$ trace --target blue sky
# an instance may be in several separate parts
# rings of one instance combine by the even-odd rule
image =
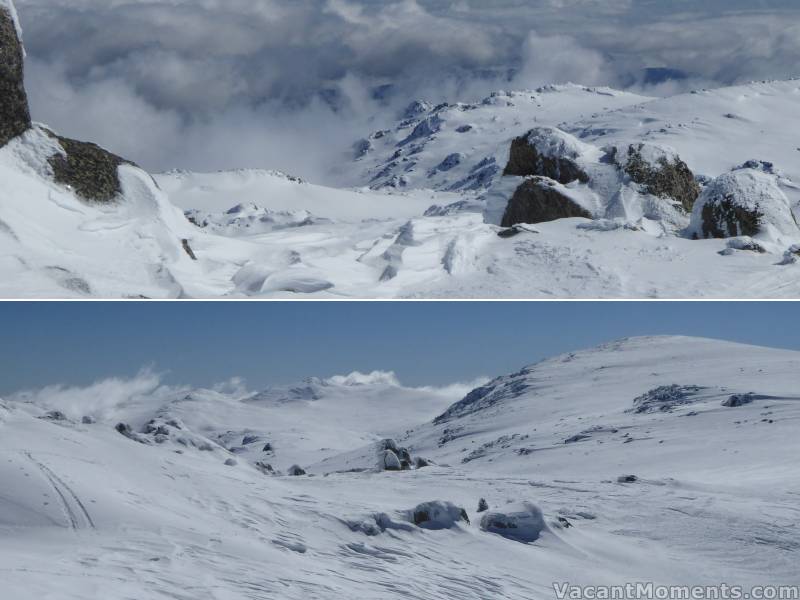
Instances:
[[[325,377],[354,371],[394,370],[405,385],[437,385],[506,373],[550,355],[580,349],[625,336],[661,334],[696,335],[800,350],[800,309],[793,303],[376,303],[20,303],[0,303],[0,394],[53,384],[84,385],[108,376],[133,376],[145,365],[166,373],[164,382],[205,386],[237,376],[245,378],[250,389],[293,381],[312,375]]]

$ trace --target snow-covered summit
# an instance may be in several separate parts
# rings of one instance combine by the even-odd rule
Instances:
[[[430,390],[398,387],[387,373],[313,380],[331,396],[276,405],[244,401],[246,390],[170,389],[145,373],[138,382],[115,381],[82,390],[54,388],[0,401],[0,478],[7,485],[0,497],[0,550],[5,570],[4,591],[17,600],[56,596],[69,600],[100,594],[111,600],[141,596],[143,590],[165,596],[206,593],[236,597],[268,594],[290,599],[316,597],[436,598],[531,598],[531,591],[552,589],[553,580],[580,583],[647,581],[665,585],[792,583],[796,580],[796,491],[800,485],[797,469],[800,353],[690,337],[645,337],[621,340],[548,359],[477,388],[490,390],[471,406]],[[408,454],[426,459],[405,470],[376,469],[377,449],[390,458]],[[47,399],[75,406],[103,401],[109,412],[81,416]],[[436,414],[451,414],[434,424]],[[109,402],[127,396],[132,402]]]

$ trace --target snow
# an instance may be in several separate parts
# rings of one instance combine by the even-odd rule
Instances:
[[[476,104],[422,105],[393,128],[371,135],[371,149],[359,159],[341,164],[342,188],[317,185],[271,170],[243,170],[214,173],[172,172],[151,177],[131,167],[122,167],[124,192],[119,202],[106,206],[87,204],[53,181],[47,158],[59,149],[38,126],[0,150],[0,296],[10,298],[498,298],[791,298],[800,295],[800,272],[789,248],[800,243],[800,231],[790,221],[800,219],[800,189],[796,140],[792,137],[800,100],[800,81],[757,83],[654,100],[628,93],[569,85],[524,92],[500,92]],[[697,204],[694,220],[670,199],[652,196],[624,176],[611,157],[611,148],[623,149],[640,144],[643,159],[657,166],[659,159],[680,156],[700,179],[707,198],[716,189],[735,189],[752,201],[758,196],[768,216],[768,227],[755,240],[765,252],[749,252],[734,240],[691,240],[704,199]],[[560,192],[587,210],[594,219],[568,219],[539,224],[506,238],[497,237],[505,206],[523,178],[502,176],[512,140],[531,131],[545,133],[542,149],[570,155],[589,174],[589,183],[554,184]],[[441,120],[436,131],[401,145],[422,122],[435,117]],[[385,184],[402,179],[406,185],[394,188]]]
[[[257,598],[536,598],[551,592],[553,582],[596,585],[646,581],[662,584],[796,584],[798,451],[800,353],[696,338],[653,337],[628,339],[552,358],[499,378],[437,425],[432,420],[458,397],[434,399],[422,389],[403,388],[390,395],[384,383],[348,386],[359,398],[348,403],[349,394],[275,404],[246,401],[247,394],[136,385],[136,401],[107,404],[95,423],[81,423],[80,391],[72,389],[64,419],[41,418],[55,407],[46,400],[54,390],[7,398],[0,405],[0,546],[4,596],[18,600],[52,597],[62,600],[184,597]],[[397,441],[437,461],[437,466],[398,472],[357,469],[374,459],[374,445],[386,424]],[[181,433],[206,438],[212,450],[172,442],[138,444],[115,431],[115,422],[128,421],[140,436],[153,417],[166,421],[179,412]],[[667,411],[633,413],[634,400],[650,390],[671,384],[703,387],[703,396]],[[282,472],[296,463],[309,473],[305,476],[269,475],[258,469],[263,439],[245,453],[229,450],[248,436],[264,436],[272,430],[286,432],[274,445]],[[516,524],[526,543],[494,534],[485,513],[473,512],[480,498],[486,498],[492,514]],[[440,528],[417,527],[412,514],[427,506]],[[732,396],[750,394],[751,402],[728,407],[721,404]],[[406,416],[380,419],[381,406]],[[349,434],[345,423],[362,428],[364,436]],[[98,390],[84,392],[91,405]],[[372,417],[360,418],[371,401]],[[563,441],[585,431],[579,442]]]

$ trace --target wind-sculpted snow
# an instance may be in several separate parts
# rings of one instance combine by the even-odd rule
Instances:
[[[85,391],[92,400],[102,390],[131,400],[109,403],[90,420],[80,419],[79,390],[49,389],[0,401],[0,543],[4,594],[17,600],[55,596],[62,599],[215,596],[238,598],[486,598],[531,599],[552,589],[553,581],[586,584],[650,581],[665,584],[796,584],[796,557],[800,542],[795,526],[797,473],[800,353],[693,338],[630,338],[547,360],[488,384],[494,390],[516,379],[529,387],[435,425],[430,420],[454,400],[423,389],[404,388],[385,374],[356,375],[324,380],[322,398],[275,403],[250,401],[247,390],[166,389],[153,382],[124,386],[119,381]],[[673,384],[698,397],[669,411],[634,412],[634,399]],[[379,445],[430,457],[436,464],[399,471],[379,471],[373,465]],[[149,443],[139,443],[114,429],[122,421]],[[177,440],[206,439],[210,450]],[[582,432],[582,439],[564,444],[566,437]],[[473,460],[459,460],[482,447]],[[440,444],[445,429],[453,434]]]
[[[198,298],[586,298],[779,298],[800,296],[800,273],[793,248],[800,244],[800,199],[793,123],[798,113],[797,81],[753,84],[656,100],[603,88],[552,85],[532,92],[499,92],[476,104],[412,105],[397,126],[377,132],[359,146],[360,159],[344,158],[340,170],[352,189],[323,187],[276,171],[242,170],[217,173],[170,172],[153,177],[86,143],[70,154],[39,125],[0,148],[0,293],[3,297]],[[759,196],[757,211],[746,208]],[[692,223],[688,210],[695,203]]]

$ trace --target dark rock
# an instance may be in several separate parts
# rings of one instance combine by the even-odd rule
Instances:
[[[694,385],[683,385],[671,384],[673,385],[660,386],[649,391],[634,399],[633,402],[634,407],[632,411],[639,414],[645,413],[662,412],[670,412],[677,407],[694,403],[705,388]]]
[[[638,481],[638,477],[634,475],[623,475],[617,478],[618,483],[634,483]]]
[[[704,237],[723,238],[739,236],[753,236],[759,234],[763,214],[757,209],[749,209],[737,203],[733,197],[719,197],[710,199],[703,207],[702,214],[702,229]]]
[[[540,176],[549,178],[564,184],[578,180],[586,184],[589,180],[589,176],[572,160],[566,157],[552,157],[542,156],[529,140],[530,133],[524,136],[514,139],[512,143],[509,161],[503,173],[504,176]]]
[[[635,183],[642,185],[649,194],[663,198],[671,198],[679,202],[686,212],[691,212],[695,202],[701,193],[701,189],[689,167],[678,156],[671,162],[665,157],[660,157],[657,167],[642,158],[643,143],[638,145],[630,145],[624,163],[619,163],[621,167]]]
[[[523,223],[533,224],[551,221],[564,218],[580,217],[591,219],[592,215],[588,211],[560,192],[553,181],[540,177],[534,177],[523,182],[517,189],[508,204],[501,223],[501,227],[511,227],[516,224]]]
[[[306,475],[306,471],[298,465],[294,465],[289,468],[289,469],[287,473],[291,476],[299,476]]]
[[[227,466],[235,466],[239,463],[233,458],[229,458],[223,463]]]
[[[569,520],[564,517],[558,515],[557,519],[558,523],[564,528],[570,528],[573,526]]]
[[[259,436],[255,435],[245,435],[242,440],[242,445],[247,445],[255,443],[260,441],[260,440]]]
[[[421,457],[417,457],[415,461],[415,466],[418,470],[419,469],[430,466],[433,464],[430,460]]]
[[[82,423],[85,424],[92,424],[96,423],[96,421],[95,417],[88,415],[82,417]]]
[[[196,261],[197,258],[194,252],[189,243],[189,239],[182,239],[181,241],[183,249],[192,260]]]
[[[255,467],[263,473],[269,475],[275,474],[274,468],[270,464],[260,461],[255,462]]]
[[[478,505],[477,512],[479,513],[487,511],[489,508],[487,501],[483,498],[480,498]]]
[[[267,443],[263,446],[262,451],[265,452],[274,452],[273,447],[271,443]]]
[[[115,430],[122,435],[131,440],[143,444],[150,444],[151,442],[147,439],[133,431],[130,425],[126,423],[120,422],[115,426]]]
[[[65,154],[57,154],[47,159],[53,170],[55,181],[71,188],[80,197],[89,201],[107,203],[115,199],[122,191],[117,168],[124,164],[134,164],[107,151],[93,143],[77,141],[61,137],[49,132],[59,142]]]
[[[0,7],[0,147],[4,146],[12,139],[22,134],[31,127],[31,118],[24,83],[24,55],[22,43],[18,36],[12,15],[7,9]]]

